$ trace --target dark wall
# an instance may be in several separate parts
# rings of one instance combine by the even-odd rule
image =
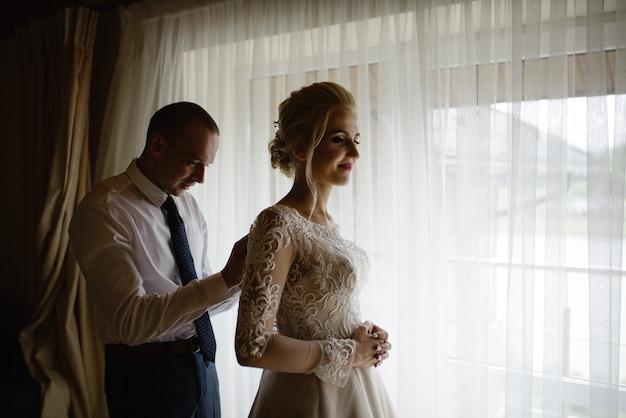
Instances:
[[[17,332],[27,319],[24,306],[25,300],[22,296],[27,289],[24,278],[25,268],[24,247],[26,240],[23,233],[24,225],[23,212],[20,208],[26,208],[26,201],[28,182],[24,175],[23,167],[27,162],[22,154],[22,146],[19,133],[19,109],[20,103],[18,89],[17,47],[12,39],[5,38],[0,40],[0,55],[6,58],[5,64],[0,65],[0,86],[2,93],[2,100],[0,100],[0,113],[3,138],[2,154],[0,152],[0,175],[5,183],[4,197],[10,201],[10,206],[3,205],[0,209],[0,226],[3,233],[2,258],[2,266],[0,276],[0,318],[2,329],[5,333],[12,333]]]

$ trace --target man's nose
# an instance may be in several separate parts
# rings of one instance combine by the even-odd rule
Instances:
[[[203,183],[204,181],[205,167],[204,165],[200,165],[198,166],[197,166],[192,176],[193,179],[198,183]]]

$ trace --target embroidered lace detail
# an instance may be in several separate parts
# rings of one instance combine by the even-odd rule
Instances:
[[[258,357],[262,356],[271,335],[278,331],[273,326],[267,331],[268,324],[272,324],[279,301],[279,286],[273,282],[269,273],[275,269],[274,251],[288,245],[290,241],[289,235],[284,234],[286,226],[285,219],[274,217],[273,219],[259,218],[253,223],[251,230],[255,230],[260,221],[262,228],[273,231],[271,234],[255,233],[255,239],[249,241],[246,261],[247,271],[244,275],[247,286],[242,283],[242,293],[240,297],[239,315],[246,319],[245,323],[246,327],[239,330],[237,338],[248,338],[248,343],[240,345],[240,350],[239,354],[243,357]],[[251,266],[258,266],[255,270]]]
[[[239,309],[238,327],[236,336],[239,356],[247,358],[261,358],[274,333],[302,340],[315,340],[324,341],[325,356],[313,372],[323,381],[340,385],[345,382],[354,359],[354,345],[350,338],[360,321],[359,293],[369,269],[369,261],[364,250],[340,236],[338,227],[331,228],[311,222],[293,209],[282,205],[275,205],[261,212],[251,227]],[[276,266],[274,258],[277,250],[293,245],[293,260],[282,291],[271,275]]]
[[[354,341],[349,339],[329,339],[324,344],[324,356],[320,364],[314,369],[313,373],[323,381],[342,387],[344,387],[348,379],[354,358]]]

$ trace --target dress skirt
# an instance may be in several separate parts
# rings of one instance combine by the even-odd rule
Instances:
[[[341,387],[323,382],[313,374],[306,375],[302,374],[284,373],[265,370],[262,375],[258,391],[249,416],[251,418],[391,418],[396,416],[394,409],[381,378],[376,368],[371,367],[366,369],[358,368],[353,368],[350,376],[345,386]]]

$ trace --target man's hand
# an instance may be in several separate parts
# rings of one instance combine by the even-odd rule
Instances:
[[[243,268],[247,251],[248,235],[246,234],[234,244],[227,262],[221,273],[228,287],[231,288],[241,283],[243,274]]]

